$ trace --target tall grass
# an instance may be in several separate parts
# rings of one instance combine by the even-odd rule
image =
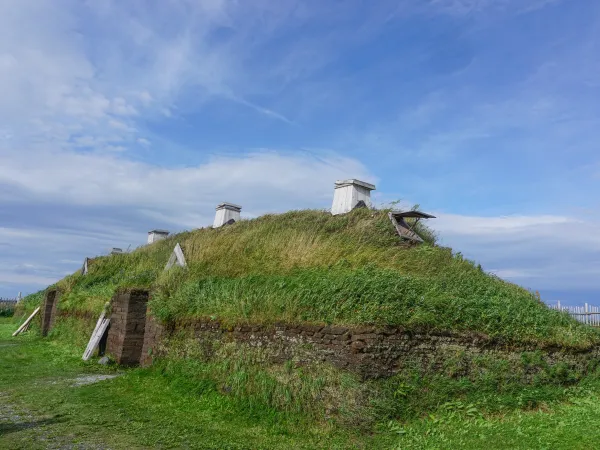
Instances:
[[[171,294],[157,293],[151,301],[152,312],[165,321],[176,321],[183,318],[212,316],[226,322],[246,321],[253,322],[283,321],[359,325],[394,325],[416,330],[434,330],[475,331],[506,342],[543,343],[585,347],[596,343],[598,334],[595,330],[581,325],[560,312],[549,310],[534,299],[525,291],[513,289],[500,280],[480,274],[468,279],[469,284],[444,277],[433,278],[414,275],[400,275],[394,270],[369,266],[353,270],[345,267],[302,269],[284,275],[250,275],[236,278],[220,277],[208,277],[183,283]]]
[[[237,399],[248,409],[257,411],[272,409],[293,417],[303,416],[308,419],[322,422],[332,421],[340,425],[369,429],[375,423],[390,420],[410,421],[446,407],[450,401],[473,405],[486,414],[495,414],[517,409],[530,409],[562,400],[571,392],[577,390],[576,382],[590,383],[597,379],[598,366],[595,360],[585,373],[557,365],[548,365],[538,352],[524,352],[517,358],[505,359],[496,355],[482,355],[469,361],[477,369],[464,376],[463,365],[466,361],[460,355],[446,359],[443,366],[427,367],[420,358],[405,362],[401,372],[388,378],[361,381],[356,375],[310,358],[310,350],[298,349],[283,362],[277,347],[250,345],[238,342],[230,342],[196,336],[192,329],[178,331],[163,344],[168,351],[153,368],[173,380],[184,380],[197,387],[189,393],[197,395],[210,388]],[[523,379],[533,371],[537,374],[527,382]]]
[[[165,345],[170,350],[157,364],[155,370],[160,370],[171,378],[187,378],[212,384],[223,394],[234,397],[245,403],[246,407],[258,410],[269,408],[294,416],[301,415],[308,419],[321,421],[333,418],[343,423],[356,425],[370,423],[375,418],[372,406],[369,385],[361,382],[358,376],[317,361],[298,364],[291,359],[283,363],[273,361],[277,356],[277,350],[269,347],[258,347],[238,343],[212,340],[199,341],[189,333],[180,332],[170,338]]]
[[[88,311],[98,314],[117,289],[125,287],[147,288],[153,291],[152,309],[163,319],[176,320],[180,318],[216,315],[228,321],[240,320],[266,322],[279,320],[357,324],[390,324],[416,329],[437,329],[479,332],[511,342],[530,342],[586,348],[600,341],[600,333],[544,306],[528,291],[482,272],[478,266],[448,249],[427,243],[419,246],[409,246],[401,241],[384,211],[358,209],[347,215],[333,216],[323,211],[293,211],[279,215],[269,215],[216,229],[206,228],[179,234],[129,253],[96,258],[90,263],[88,275],[73,274],[60,281],[57,286],[63,291],[59,307],[71,311]],[[164,271],[164,266],[177,241],[182,246],[188,266]],[[421,226],[420,232],[430,242],[435,241],[435,234]]]

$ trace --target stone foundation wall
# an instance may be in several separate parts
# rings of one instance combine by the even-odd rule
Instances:
[[[261,347],[267,350],[273,362],[293,361],[297,366],[317,361],[328,362],[335,366],[358,374],[364,379],[387,377],[417,364],[422,370],[456,376],[468,376],[473,372],[482,370],[481,361],[502,359],[519,369],[519,377],[524,381],[529,381],[542,370],[561,364],[569,369],[584,372],[599,361],[600,352],[596,350],[581,352],[552,349],[538,350],[534,347],[506,347],[486,338],[448,333],[413,333],[400,328],[350,327],[310,325],[289,325],[281,324],[272,326],[248,325],[225,327],[214,321],[207,320],[183,324],[167,328],[155,323],[151,326],[153,331],[145,335],[144,348],[153,350],[153,355],[169,353],[168,338],[178,332],[185,332],[203,348],[209,348],[216,342],[236,342],[253,347]],[[153,360],[148,356],[143,362],[148,365]],[[526,358],[534,358],[534,363],[528,363]]]
[[[113,356],[118,364],[125,365],[136,365],[140,363],[145,332],[146,314],[147,304],[149,296],[148,292],[143,290],[133,290],[116,294],[112,302],[111,320],[108,334],[107,349],[107,353]]]
[[[298,366],[319,362],[325,362],[357,374],[363,379],[388,377],[409,368],[452,376],[478,376],[499,362],[505,365],[508,375],[526,382],[538,375],[551,376],[555,373],[585,373],[600,365],[600,349],[595,348],[581,351],[571,349],[551,348],[540,349],[535,346],[509,346],[483,336],[445,332],[416,332],[397,327],[360,327],[278,324],[270,325],[248,324],[228,327],[209,319],[185,321],[166,325],[153,318],[147,311],[148,291],[133,290],[113,296],[110,328],[108,334],[107,353],[113,356],[118,364],[149,366],[157,356],[168,354],[170,338],[181,335],[200,351],[193,353],[210,358],[210,354],[218,345],[233,342],[243,346],[263,349],[268,361],[275,363],[291,361]],[[50,311],[50,323],[55,306],[49,294],[43,313]]]
[[[42,308],[41,320],[42,322],[41,326],[41,330],[42,336],[47,336],[53,325],[55,321],[57,313],[57,305],[60,297],[60,293],[57,289],[47,290],[44,296],[44,300]]]
[[[158,347],[162,337],[165,332],[165,328],[159,321],[155,319],[148,313],[146,320],[144,340],[141,354],[140,363],[143,366],[147,366],[151,365],[158,352]]]

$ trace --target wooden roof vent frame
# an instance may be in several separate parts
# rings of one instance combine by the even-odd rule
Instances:
[[[390,211],[388,215],[396,230],[400,237],[415,243],[421,243],[425,241],[415,232],[415,228],[418,222],[422,219],[427,219],[436,218],[435,216],[418,211]],[[410,225],[404,220],[408,218],[416,219],[414,223]]]

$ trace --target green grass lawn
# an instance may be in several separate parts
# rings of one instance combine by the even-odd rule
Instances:
[[[17,324],[11,318],[0,318],[0,448],[15,449],[60,448],[212,448],[216,449],[303,448],[351,448],[446,449],[455,448],[478,449],[579,449],[599,448],[600,442],[600,384],[591,379],[567,390],[566,401],[545,403],[527,411],[511,408],[492,414],[482,414],[477,406],[454,401],[445,404],[432,414],[403,423],[395,422],[379,424],[374,432],[350,430],[308,420],[304,417],[267,408],[252,408],[248,404],[221,393],[209,383],[165,374],[160,368],[120,370],[82,362],[80,347],[68,347],[62,342],[39,338],[35,333],[15,338],[9,337]],[[82,386],[72,386],[80,376],[116,374],[120,377]]]
[[[17,327],[12,319],[1,318],[0,323],[0,443],[0,448],[13,449],[59,448],[63,445],[78,443],[82,448],[198,448],[204,449],[315,448],[390,448],[390,433],[374,436],[362,435],[306,421],[303,417],[264,408],[249,408],[235,399],[220,393],[210,385],[202,385],[186,379],[163,376],[160,370],[148,369],[117,370],[81,361],[81,349],[32,336],[11,338],[10,333]],[[74,380],[83,375],[115,374],[122,373],[119,377],[80,387],[72,387]]]

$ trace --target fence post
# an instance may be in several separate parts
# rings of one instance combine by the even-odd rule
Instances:
[[[589,324],[589,317],[590,317],[588,313],[589,311],[588,303],[585,303],[585,321],[586,324]]]

